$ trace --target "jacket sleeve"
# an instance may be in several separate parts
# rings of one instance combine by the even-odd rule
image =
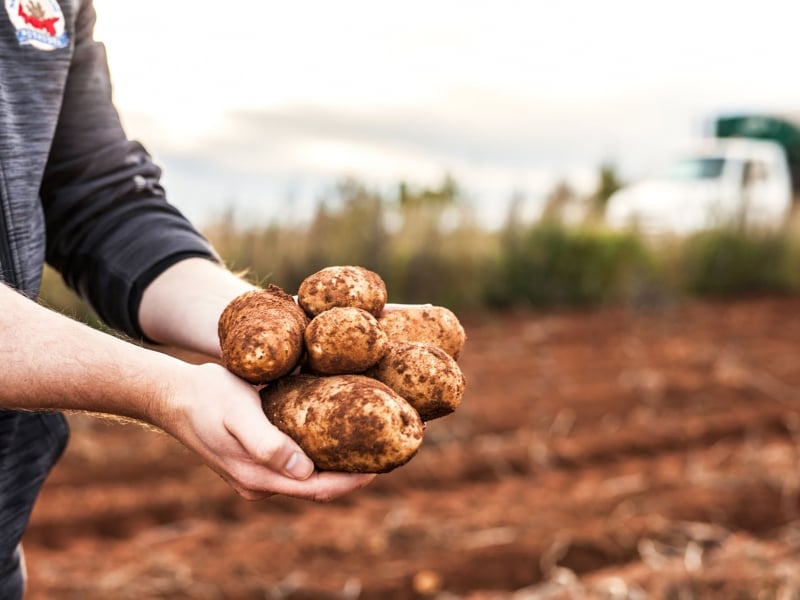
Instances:
[[[62,107],[41,190],[47,233],[47,261],[61,273],[67,285],[88,301],[101,318],[112,327],[138,339],[143,337],[138,321],[138,309],[144,289],[161,272],[179,260],[196,256],[218,261],[218,257],[206,239],[167,201],[159,180],[160,170],[140,144],[127,139],[112,101],[110,79],[104,46],[93,39],[95,13],[91,0],[82,1],[76,24],[74,54],[65,89]]]

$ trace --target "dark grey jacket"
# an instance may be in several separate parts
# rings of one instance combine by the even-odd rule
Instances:
[[[135,313],[144,287],[169,262],[188,255],[212,256],[208,244],[165,198],[159,182],[160,172],[141,145],[126,138],[111,99],[111,91],[104,47],[91,39],[95,16],[91,0],[61,0],[69,46],[47,52],[18,44],[12,23],[0,13],[0,224],[0,267],[3,279],[33,297],[37,293],[43,258],[58,269],[71,287],[79,291],[109,324],[135,337],[141,336]]]
[[[38,0],[38,4],[25,0],[5,0],[6,12],[0,11],[0,280],[34,298],[38,292],[44,260],[60,271],[68,285],[88,301],[109,325],[136,338],[142,336],[136,315],[143,290],[154,277],[176,261],[191,256],[216,257],[208,243],[167,200],[159,182],[160,172],[142,146],[127,139],[111,100],[110,80],[103,46],[92,39],[95,14],[91,0]],[[19,580],[15,550],[41,483],[66,442],[66,427],[61,416],[0,411],[0,598],[16,598],[11,588]]]

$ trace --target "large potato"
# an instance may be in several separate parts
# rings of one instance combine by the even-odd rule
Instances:
[[[409,341],[430,343],[442,349],[457,360],[466,342],[466,332],[454,313],[445,307],[435,306],[410,306],[382,314],[379,318],[379,323],[386,333],[390,341]]]
[[[270,384],[261,391],[264,412],[273,424],[296,441],[318,469],[330,471],[381,473],[390,471],[408,462],[418,450],[422,442],[424,426],[418,414],[405,400],[379,381],[360,375],[340,375],[325,377],[299,374],[285,377]]]
[[[454,358],[438,347],[428,343],[399,341],[401,342],[389,342],[388,350],[382,360],[365,374],[384,383],[408,401],[418,412],[425,422],[451,413],[460,405],[465,389],[465,378]]]
[[[271,285],[264,289],[253,290],[240,295],[227,305],[217,322],[223,364],[233,373],[254,384],[266,383],[289,373],[297,367],[303,355],[303,335],[309,319],[289,295],[277,286]]]
[[[313,318],[307,327],[304,334],[308,365],[312,372],[328,375],[361,373],[378,362],[386,352],[388,338],[375,317],[363,309],[352,307],[334,307],[319,314]]]
[[[307,277],[301,284],[298,290],[298,304],[312,317],[334,307],[358,307],[377,317],[383,309],[388,297],[385,284],[378,274],[359,266],[331,266],[323,269]]]

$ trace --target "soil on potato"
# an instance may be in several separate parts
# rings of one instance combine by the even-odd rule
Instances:
[[[240,499],[220,479],[167,436],[138,427],[73,416],[71,445],[45,486],[24,541],[29,571],[29,599],[345,599],[466,598],[470,599],[617,598],[795,598],[800,589],[800,298],[760,298],[720,303],[680,303],[654,310],[613,309],[596,311],[461,315],[470,339],[459,361],[467,378],[467,392],[457,413],[429,424],[423,446],[413,461],[355,493],[326,505],[276,497],[255,504]]]

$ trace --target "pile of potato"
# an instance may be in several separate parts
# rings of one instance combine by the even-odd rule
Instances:
[[[466,382],[456,361],[466,342],[465,331],[451,310],[434,306],[411,306],[384,312],[388,296],[385,284],[378,274],[358,266],[327,267],[303,280],[296,300],[274,285],[248,292],[231,301],[219,319],[219,334],[223,363],[231,372],[256,385],[266,384],[261,391],[263,409],[272,423],[296,441],[320,470],[383,473],[403,465],[415,455],[423,441],[424,422],[450,414],[460,405]]]

